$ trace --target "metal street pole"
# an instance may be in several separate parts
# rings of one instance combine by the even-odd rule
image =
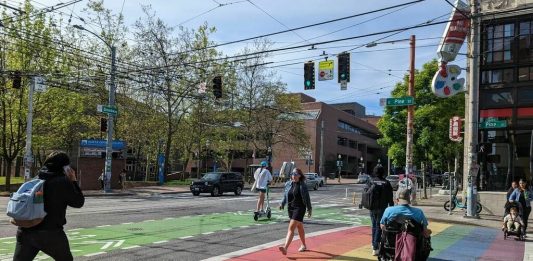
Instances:
[[[104,185],[104,192],[111,192],[112,165],[112,156],[113,150],[112,146],[113,142],[114,118],[114,114],[108,113],[108,120],[106,152],[105,173],[106,177]],[[115,95],[116,89],[115,82],[116,64],[115,66],[116,56],[116,46],[109,46],[111,50],[111,72],[110,79],[109,98],[108,103],[110,107],[115,107]]]
[[[479,44],[480,40],[478,8],[479,4],[479,0],[471,0],[471,26],[470,40],[471,52],[469,55],[470,62],[469,73],[470,71],[469,88],[468,112],[469,116],[468,127],[469,142],[470,140],[468,155],[468,180],[467,203],[467,208],[466,217],[478,217],[476,212],[477,200],[477,194],[475,186],[477,172],[479,168],[477,164],[477,154],[478,132],[478,110],[479,104],[478,100],[479,92]]]
[[[32,143],[32,130],[33,108],[33,95],[35,88],[36,82],[36,78],[34,75],[31,79],[31,83],[29,87],[28,96],[28,107],[26,135],[26,143],[24,161],[24,180],[27,181],[31,178],[31,169],[33,161],[33,157],[31,149]]]
[[[406,175],[408,178],[415,173],[413,173],[413,147],[414,139],[413,141],[414,123],[414,105],[408,105],[407,118],[406,159]],[[410,74],[408,88],[408,96],[415,97],[415,47],[415,36],[411,34],[410,41]],[[414,206],[416,203],[416,191],[418,187],[416,175],[414,175],[413,185],[414,189],[412,193],[413,200],[412,201]]]
[[[322,120],[321,123],[320,133],[321,137],[320,144],[319,168],[320,176],[324,177],[325,176],[324,173],[324,120]],[[325,179],[326,181],[327,184],[327,175]]]

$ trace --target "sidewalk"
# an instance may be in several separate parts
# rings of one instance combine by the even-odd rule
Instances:
[[[494,214],[484,210],[479,214],[479,218],[468,218],[464,217],[466,210],[457,208],[452,211],[450,216],[449,212],[444,209],[444,203],[449,200],[450,196],[448,195],[442,195],[438,194],[438,189],[433,188],[431,197],[430,197],[428,188],[428,199],[421,199],[422,195],[420,192],[418,195],[418,203],[416,207],[418,207],[422,209],[429,220],[431,221],[478,226],[494,228],[501,228],[503,220],[503,216]]]

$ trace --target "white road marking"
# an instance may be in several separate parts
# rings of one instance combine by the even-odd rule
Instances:
[[[152,222],[156,220],[151,219],[149,220],[145,220],[142,222]]]
[[[207,235],[215,233],[213,232],[206,232],[201,234],[206,235]]]
[[[99,228],[112,226],[110,225],[102,225],[98,226],[95,227]]]
[[[165,220],[171,220],[175,218],[172,217],[168,217],[168,218],[163,219]]]
[[[533,242],[526,240],[525,244],[524,255],[524,261],[533,261]],[[533,234],[529,233],[527,234],[528,238],[529,238],[533,237]]]
[[[71,231],[77,231],[82,229],[84,228],[76,228],[74,229],[67,230],[70,232]]]
[[[269,248],[279,245],[284,243],[285,239],[281,239],[279,240],[245,249],[240,250],[233,252],[210,258],[201,261],[221,261],[226,260],[237,257]],[[306,234],[306,238],[309,238],[326,234],[331,233],[337,232],[353,228],[351,227],[341,227],[337,228],[328,230],[320,231],[308,234]],[[296,239],[292,242],[299,240],[300,239]]]
[[[160,244],[168,242],[168,240],[163,240],[161,241],[153,242],[153,244]]]
[[[120,223],[123,225],[129,225],[134,223],[132,222],[128,222],[124,223]]]
[[[106,252],[95,252],[97,253],[93,253],[85,255],[83,256],[87,257],[90,257],[103,254],[106,254]]]
[[[240,228],[249,228],[251,226],[240,226]]]
[[[142,246],[134,245],[132,246],[120,248],[125,250],[137,248]]]
[[[223,229],[223,231],[228,231],[232,229],[233,228],[227,228]]]
[[[131,249],[138,248],[141,246],[137,245],[132,245],[134,246],[125,247],[120,249],[126,250]]]
[[[183,237],[178,238],[180,239],[184,239],[193,238],[193,236],[187,236]]]

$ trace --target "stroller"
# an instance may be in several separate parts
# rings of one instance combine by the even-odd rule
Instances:
[[[506,239],[510,236],[515,236],[517,240],[525,241],[525,229],[523,226],[518,230],[508,230],[507,226],[504,226],[503,230],[504,234],[504,239]],[[510,212],[511,208],[515,207],[518,211],[519,216],[523,219],[523,212],[522,205],[518,202],[507,202],[505,206],[505,216],[507,216]]]
[[[430,239],[423,236],[423,225],[409,218],[399,217],[394,220],[385,226],[385,229],[382,230],[382,235],[378,253],[378,260],[388,261],[395,259],[396,249],[396,243],[402,232],[406,232],[416,238],[416,248],[414,260],[419,261],[425,261],[429,257],[430,251],[432,251]]]

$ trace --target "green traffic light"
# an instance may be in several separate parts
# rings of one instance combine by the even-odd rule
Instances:
[[[345,74],[341,74],[341,78],[343,79],[347,77],[346,76]]]
[[[309,86],[307,87],[311,86],[311,82],[312,81],[308,80],[304,83],[306,83],[306,86]]]

